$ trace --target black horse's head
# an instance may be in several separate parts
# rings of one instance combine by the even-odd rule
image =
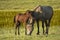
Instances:
[[[26,26],[28,36],[29,34],[30,36],[33,28],[32,26],[33,20],[32,16],[31,18],[28,18]]]
[[[26,13],[31,14],[32,18],[36,12],[35,11],[27,10]]]

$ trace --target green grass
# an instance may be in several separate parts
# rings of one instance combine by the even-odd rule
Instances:
[[[34,30],[31,36],[27,35],[24,34],[25,31],[24,28],[21,27],[20,30],[20,35],[15,35],[14,32],[15,31],[14,27],[8,27],[10,28],[4,27],[6,28],[0,28],[0,40],[60,40],[60,26],[54,26],[50,27],[49,32],[49,34],[46,38],[46,35],[43,35],[42,32],[42,27],[40,27],[40,35],[36,35],[37,31],[37,29],[35,25]]]
[[[60,0],[0,0],[0,9],[3,10],[7,9],[11,10],[9,9],[13,10],[20,9],[20,10],[24,10],[27,9],[25,10],[29,9],[33,9],[37,6],[40,5],[47,5],[51,6],[55,9],[59,9],[60,7]]]

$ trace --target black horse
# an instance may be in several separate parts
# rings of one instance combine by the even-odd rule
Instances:
[[[40,6],[40,5],[37,7],[32,11],[29,10],[28,12],[30,12],[33,18],[34,18],[32,26],[33,24],[34,26],[34,20],[36,21],[38,30],[37,33],[39,36],[39,21],[43,21],[42,22],[43,34],[45,34],[44,29],[44,22],[46,26],[46,34],[48,34],[49,27],[50,25],[51,19],[53,15],[53,8],[50,6]],[[34,28],[33,27],[33,29],[34,29]]]

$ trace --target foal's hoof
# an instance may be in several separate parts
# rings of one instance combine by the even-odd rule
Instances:
[[[16,32],[15,35],[17,35]]]
[[[46,37],[48,37],[48,34],[46,34]]]
[[[27,35],[27,33],[24,34]]]
[[[17,34],[20,35],[20,33]]]

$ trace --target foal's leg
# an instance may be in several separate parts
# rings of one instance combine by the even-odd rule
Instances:
[[[18,33],[18,35],[20,35],[19,30],[20,26],[19,28],[20,24],[19,21],[16,25]]]
[[[39,35],[39,21],[37,19],[36,23],[37,21],[37,26],[38,30],[37,31],[37,35]]]
[[[20,27],[18,25],[18,35],[20,35],[19,29]]]
[[[42,21],[42,23],[43,33],[44,35],[44,21]]]
[[[19,29],[20,29],[19,25],[20,27],[20,22],[18,25],[18,35],[20,35]]]
[[[15,35],[17,35],[17,25],[15,28]]]
[[[27,29],[25,24],[25,35],[27,35]]]

